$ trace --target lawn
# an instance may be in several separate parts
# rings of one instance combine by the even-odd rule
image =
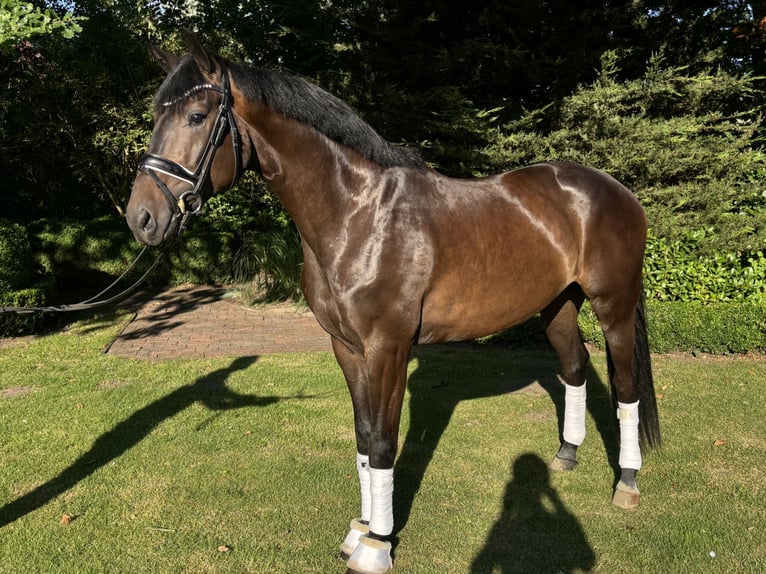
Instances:
[[[0,573],[344,573],[336,551],[358,506],[351,407],[340,372],[330,352],[197,360],[143,361],[118,358],[101,353],[127,318],[119,315],[80,322],[65,332],[29,340],[3,343],[0,359]],[[397,573],[616,572],[766,572],[766,360],[762,357],[656,356],[654,360],[664,448],[645,454],[639,481],[643,498],[637,511],[622,511],[610,505],[617,445],[605,380],[605,358],[595,352],[589,376],[588,438],[580,451],[581,466],[574,472],[550,474],[545,465],[557,448],[561,394],[552,353],[460,345],[417,348],[412,360],[396,471]]]

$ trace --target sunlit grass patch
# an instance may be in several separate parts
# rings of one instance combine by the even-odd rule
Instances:
[[[0,572],[198,572],[233,573],[344,572],[336,550],[358,505],[351,405],[341,373],[330,353],[143,362],[100,353],[119,329],[121,317],[79,324],[67,332],[0,348],[0,389],[33,388],[33,392],[0,395]],[[397,571],[411,573],[549,571],[757,572],[766,568],[766,516],[761,464],[766,433],[766,362],[761,358],[654,357],[664,448],[645,454],[639,481],[643,501],[634,513],[610,505],[616,442],[602,354],[595,354],[589,374],[588,436],[580,451],[581,466],[572,473],[549,474],[545,465],[557,449],[560,399],[556,357],[544,352],[452,346],[416,348],[411,364],[396,473]]]

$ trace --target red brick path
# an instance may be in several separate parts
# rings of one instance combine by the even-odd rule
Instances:
[[[310,311],[290,304],[277,304],[258,307],[246,307],[228,296],[230,291],[223,287],[201,286],[184,286],[160,294],[139,305],[135,316],[108,349],[109,354],[133,358],[157,359],[174,358],[200,358],[224,356],[249,356],[283,352],[305,352],[330,350],[330,337],[321,329]]]

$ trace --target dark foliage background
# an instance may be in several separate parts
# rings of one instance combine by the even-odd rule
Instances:
[[[237,60],[284,68],[312,80],[347,101],[387,139],[420,148],[428,163],[446,174],[463,177],[479,176],[550,158],[573,159],[608,171],[631,187],[647,209],[653,231],[647,266],[647,291],[658,301],[765,301],[766,199],[766,157],[763,146],[764,78],[766,71],[766,1],[551,0],[546,2],[358,0],[269,0],[169,1],[84,0],[73,3],[37,0],[37,9],[71,22],[0,34],[0,210],[6,226],[21,225],[29,234],[31,283],[52,274],[59,291],[70,283],[72,267],[110,275],[136,250],[121,217],[137,162],[151,134],[151,98],[163,76],[145,49],[148,40],[181,52],[181,26],[197,31],[209,47]],[[296,233],[280,206],[257,179],[249,176],[232,192],[211,202],[192,240],[200,262],[178,257],[166,281],[260,278],[271,292],[282,297],[297,294]],[[93,250],[72,249],[68,241],[83,229],[109,229],[93,236]]]

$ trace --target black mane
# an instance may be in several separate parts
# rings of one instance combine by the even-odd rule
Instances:
[[[424,164],[418,152],[408,148],[394,145],[384,139],[370,126],[362,120],[354,110],[343,101],[304,79],[277,71],[255,67],[235,66],[232,71],[236,78],[237,85],[249,99],[263,102],[272,109],[286,116],[311,126],[332,140],[356,150],[364,157],[385,167],[422,167]]]
[[[363,121],[353,109],[341,100],[315,85],[301,78],[278,71],[262,68],[226,63],[232,75],[232,80],[248,99],[262,102],[278,113],[311,126],[332,140],[355,150],[367,159],[385,167],[407,167],[422,168],[425,164],[417,151],[409,148],[392,144],[380,136],[373,128]],[[157,109],[183,101],[189,90],[206,82],[191,58],[186,58],[166,79],[155,96],[155,105]]]

